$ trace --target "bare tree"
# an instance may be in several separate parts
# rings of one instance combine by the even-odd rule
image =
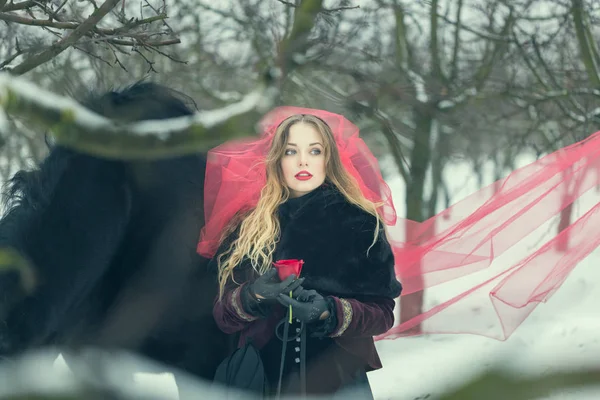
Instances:
[[[181,42],[175,32],[165,26],[167,15],[167,4],[163,1],[144,0],[138,4],[116,0],[108,0],[98,4],[93,0],[75,2],[42,0],[38,1],[0,1],[0,51],[0,70],[15,75],[27,74],[34,81],[66,94],[78,93],[97,78],[89,67],[99,64],[124,68],[124,59],[133,54],[146,65],[146,69],[153,69],[152,54],[169,57],[164,48]],[[43,140],[26,121],[17,121],[10,119],[11,131],[19,133],[2,137],[3,146],[0,150],[0,179],[5,180],[17,169],[26,168],[30,162],[39,162],[47,150]]]
[[[492,157],[496,160],[496,177],[501,178],[506,168],[511,169],[515,154],[528,145],[536,147],[540,154],[549,150],[547,134],[550,130],[574,132],[578,126],[590,134],[590,123],[598,113],[597,89],[589,87],[590,78],[580,72],[582,61],[598,53],[591,46],[591,30],[577,34],[577,22],[570,31],[563,18],[584,21],[579,26],[590,27],[591,4],[585,7],[583,16],[578,16],[580,8],[570,5],[549,3],[545,13],[539,14],[540,2],[534,0],[507,2],[432,1],[427,4],[379,0],[372,11],[378,23],[372,25],[375,32],[370,48],[374,53],[370,57],[380,61],[374,65],[365,59],[355,67],[332,68],[338,75],[341,71],[355,80],[339,91],[340,79],[329,73],[320,83],[346,100],[348,108],[379,124],[391,156],[406,184],[406,218],[421,222],[435,214],[441,202],[449,205],[451,198],[443,179],[442,171],[446,163],[456,156],[471,158],[476,172],[484,159]],[[563,64],[548,73],[571,85],[566,92],[563,87],[542,86],[535,77],[547,70],[536,55],[540,39],[535,35],[544,36],[542,45],[551,47],[554,55],[579,66]],[[422,311],[422,291],[403,296],[400,309],[400,321],[405,322]],[[570,102],[570,106],[563,105],[557,112],[557,100]],[[599,63],[583,62],[589,70]],[[548,25],[551,21],[559,30],[558,34]],[[391,48],[381,44],[390,38]],[[417,242],[422,238],[408,237]],[[544,112],[535,108],[538,103]]]
[[[509,90],[515,113],[521,112],[529,117],[531,128],[538,134],[526,136],[526,143],[535,149],[538,154],[550,152],[583,139],[600,128],[600,48],[592,30],[592,17],[599,11],[597,2],[586,2],[582,0],[572,0],[568,2],[557,2],[548,7],[550,12],[542,18],[546,29],[515,29],[513,35],[524,64],[527,68],[529,78],[532,82],[525,87],[517,84]],[[573,204],[567,201],[571,194],[566,192],[563,207],[556,229],[560,232],[570,225],[573,211]],[[558,250],[565,251],[568,247],[568,238],[558,244]],[[579,182],[572,182],[571,192],[578,190]],[[539,4],[532,3],[532,8]]]
[[[85,2],[59,2],[43,0],[42,1],[0,2],[0,19],[7,25],[18,25],[22,28],[35,28],[53,41],[49,43],[38,36],[36,42],[19,41],[19,37],[14,37],[14,45],[9,44],[9,51],[4,56],[0,65],[15,75],[20,75],[28,72],[39,66],[52,60],[66,50],[72,48],[100,58],[89,45],[104,46],[112,52],[116,63],[120,62],[118,54],[126,53],[125,48],[129,48],[144,57],[139,48],[158,52],[160,47],[180,43],[179,39],[170,32],[160,28],[160,22],[167,18],[166,5],[154,7],[146,0],[147,7],[141,7],[149,16],[130,17],[126,12],[124,0],[107,0],[99,6],[92,0]],[[123,4],[120,9],[114,10],[119,3]],[[110,26],[104,27],[100,26],[101,21]],[[31,30],[21,29],[16,32],[26,32]]]
[[[515,9],[500,2],[488,2],[484,9],[467,8],[462,0],[447,2],[443,8],[437,0],[426,4],[378,0],[376,14],[379,20],[380,35],[390,39],[390,46],[380,46],[381,65],[379,71],[367,70],[360,74],[359,90],[352,95],[355,107],[362,106],[365,114],[378,122],[399,172],[406,184],[406,218],[413,221],[423,221],[435,214],[440,194],[449,202],[449,196],[442,177],[443,164],[452,156],[453,148],[464,146],[467,140],[456,134],[464,130],[466,106],[475,99],[479,100],[494,92],[493,81],[498,78],[495,67],[508,51],[510,31],[516,20]],[[403,296],[400,309],[400,322],[406,322],[422,311],[423,293],[417,292]],[[420,242],[420,237],[407,237],[410,241]],[[465,21],[468,10],[472,21]],[[413,331],[418,333],[420,328],[416,326]],[[407,225],[407,234],[412,231]]]

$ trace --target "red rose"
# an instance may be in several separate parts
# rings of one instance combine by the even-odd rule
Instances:
[[[299,277],[301,272],[304,261],[295,259],[291,259],[289,260],[280,260],[273,263],[273,266],[277,269],[278,275],[281,281],[284,281],[289,275],[295,274],[297,279]]]

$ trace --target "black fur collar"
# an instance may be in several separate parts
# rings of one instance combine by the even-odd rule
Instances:
[[[400,295],[402,285],[395,279],[394,266],[394,256],[384,234],[383,225],[381,225],[377,242],[371,247],[367,257],[367,251],[373,242],[376,225],[376,218],[346,201],[343,195],[331,185],[325,184],[312,192],[299,198],[291,199],[280,206],[279,213],[282,233],[276,249],[274,260],[289,259],[301,259],[305,261],[301,275],[305,278],[304,287],[317,290],[324,295],[334,295],[342,297],[360,298],[373,296],[395,298]]]

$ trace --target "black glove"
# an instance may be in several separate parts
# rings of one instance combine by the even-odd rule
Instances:
[[[296,299],[289,297],[289,294],[281,294],[277,297],[280,303],[288,309],[290,305],[292,309],[292,317],[297,319],[307,324],[328,319],[331,314],[330,303],[321,295],[314,290],[308,290],[301,288],[297,288],[292,295]]]
[[[273,268],[248,285],[248,291],[255,301],[260,303],[265,302],[274,302],[280,293],[287,293],[293,291],[303,283],[304,278],[297,279],[293,274],[287,277],[284,281],[280,281],[277,275],[277,270]]]

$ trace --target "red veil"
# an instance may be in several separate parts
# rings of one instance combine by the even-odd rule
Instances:
[[[599,183],[597,172],[600,168],[600,132],[579,143],[560,150],[513,172],[506,177],[476,192],[422,223],[397,218],[390,189],[381,176],[377,161],[359,136],[359,128],[340,115],[320,110],[294,107],[279,107],[265,116],[259,125],[262,134],[260,138],[227,142],[208,153],[205,187],[205,223],[197,250],[204,257],[212,257],[216,251],[223,228],[239,210],[254,206],[266,181],[264,160],[276,128],[283,120],[294,114],[313,114],[327,122],[334,134],[344,166],[357,180],[364,195],[370,200],[385,203],[379,212],[387,227],[388,238],[394,250],[397,276],[403,285],[403,295],[425,290],[433,296],[435,303],[413,318],[396,326],[376,339],[391,338],[415,334],[410,330],[420,324],[420,333],[472,333],[504,340],[517,328],[539,303],[547,300],[561,285],[575,266],[600,244],[600,204],[594,203],[589,210],[573,222],[560,221],[560,234],[552,222],[572,211],[572,203],[587,194]],[[540,242],[539,235],[550,230],[555,233]],[[535,250],[527,238],[536,237]]]

